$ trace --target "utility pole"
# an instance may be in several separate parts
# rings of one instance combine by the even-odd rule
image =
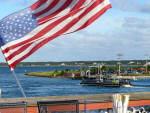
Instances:
[[[102,70],[101,70],[103,66],[103,64],[99,64],[99,74],[101,75],[102,74]]]
[[[118,59],[118,66],[119,64],[118,75],[120,76],[121,64],[120,60],[123,55],[119,53],[118,55],[117,53]]]
[[[100,64],[97,65],[98,71],[98,75],[100,75]]]
[[[146,64],[145,67],[146,65],[146,74],[148,71],[148,64],[147,66],[148,61],[147,63],[148,58],[148,54],[143,55],[145,56],[145,60]]]

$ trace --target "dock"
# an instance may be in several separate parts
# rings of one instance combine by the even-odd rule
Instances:
[[[40,101],[55,101],[72,100],[78,100],[79,102],[79,110],[82,111],[85,109],[85,103],[84,103],[86,100],[87,107],[86,105],[87,110],[103,109],[110,108],[110,110],[113,106],[112,99],[112,95],[114,94],[98,94],[94,95],[82,95],[66,96],[57,96],[41,97],[37,97],[21,98],[2,98],[0,99],[0,103],[7,103],[16,102],[20,102],[24,101],[27,102],[27,113],[38,113],[38,109],[37,102]],[[132,106],[141,106],[150,105],[150,92],[142,92],[138,93],[126,93],[130,95],[130,99],[129,104],[130,108]],[[124,94],[126,94],[125,92]]]

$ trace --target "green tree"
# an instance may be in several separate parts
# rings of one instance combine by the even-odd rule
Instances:
[[[97,67],[93,67],[90,69],[92,75],[93,74],[97,74],[98,72],[98,68]]]
[[[68,68],[66,68],[65,71],[68,72],[71,70]]]
[[[105,66],[102,66],[101,70],[104,71],[109,71],[109,68]]]
[[[62,70],[60,73],[60,75],[64,75],[66,73]]]

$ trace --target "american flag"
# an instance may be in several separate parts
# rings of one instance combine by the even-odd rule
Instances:
[[[12,71],[15,68],[17,64],[33,53],[42,46],[53,39],[59,36],[60,35],[62,35],[74,32],[82,29],[88,26],[104,13],[107,9],[111,8],[111,6],[109,0],[38,0],[37,2],[30,7],[14,13],[0,20],[0,44],[2,51],[9,66]]]

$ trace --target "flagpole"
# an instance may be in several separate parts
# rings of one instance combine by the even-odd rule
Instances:
[[[12,73],[16,81],[18,86],[19,86],[19,88],[24,98],[26,98],[26,96],[22,87],[18,79],[14,70],[11,70]]]

